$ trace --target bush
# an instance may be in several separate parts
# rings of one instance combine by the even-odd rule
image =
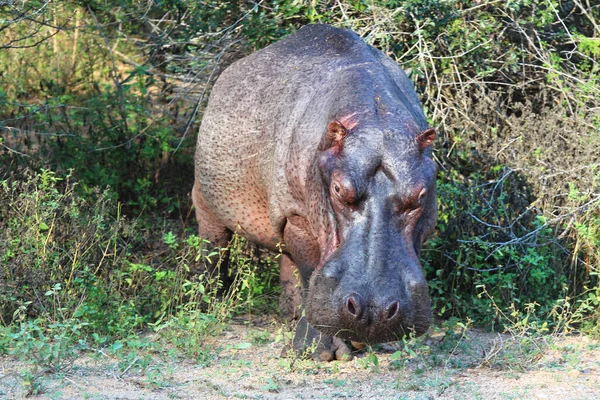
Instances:
[[[430,283],[435,308],[439,315],[469,316],[482,325],[493,326],[500,321],[497,309],[508,310],[512,307],[523,309],[530,304],[537,304],[536,315],[545,318],[550,314],[557,301],[568,293],[568,281],[573,278],[568,266],[569,254],[556,236],[553,227],[539,211],[531,208],[532,197],[523,181],[514,170],[505,167],[491,169],[484,174],[471,174],[467,180],[457,180],[457,172],[441,172],[438,184],[439,208],[438,235],[431,240],[425,251],[426,258],[425,269],[430,277]]]
[[[5,324],[10,324],[14,319],[21,320],[26,316],[50,315],[55,322],[75,316],[87,315],[87,321],[96,332],[109,332],[113,327],[113,318],[117,318],[120,327],[124,328],[123,319],[132,313],[121,314],[127,307],[127,299],[119,294],[119,282],[101,281],[98,277],[116,274],[127,253],[128,247],[126,241],[134,233],[133,226],[125,221],[105,193],[96,191],[93,199],[85,199],[75,194],[75,186],[70,175],[61,178],[51,171],[43,170],[40,174],[23,171],[0,183],[0,202],[10,205],[0,211],[0,248],[2,273],[0,279],[0,317]],[[134,320],[124,329],[132,329],[139,326],[135,316],[131,316]],[[92,323],[92,314],[96,320]]]
[[[208,361],[212,355],[209,339],[221,330],[225,321],[237,313],[262,311],[277,295],[273,290],[273,262],[268,259],[263,263],[256,257],[248,256],[244,240],[236,236],[229,249],[230,286],[226,290],[220,280],[219,261],[214,270],[205,268],[205,261],[213,258],[203,240],[194,235],[163,233],[163,227],[147,230],[137,221],[131,221],[122,216],[118,204],[104,193],[96,191],[93,200],[78,195],[71,174],[63,177],[46,169],[36,174],[28,170],[21,170],[9,180],[0,181],[0,203],[10,205],[0,209],[0,354],[9,354],[27,361],[35,370],[42,368],[57,372],[67,370],[82,351],[107,347],[124,357],[142,346],[139,334],[150,327],[160,333],[159,339],[183,354]],[[151,247],[144,244],[155,238],[157,243]]]

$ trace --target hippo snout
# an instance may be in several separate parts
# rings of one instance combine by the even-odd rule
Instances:
[[[431,322],[431,309],[427,283],[423,280],[413,280],[392,286],[382,284],[379,288],[368,285],[348,290],[347,282],[333,282],[332,278],[314,279],[309,290],[306,309],[309,322],[318,329],[326,333],[345,339],[373,343],[380,343],[394,341],[411,334],[420,335],[426,332]],[[331,304],[333,308],[328,310],[323,308],[323,304]],[[328,285],[327,289],[322,285]],[[320,303],[320,307],[315,306]]]

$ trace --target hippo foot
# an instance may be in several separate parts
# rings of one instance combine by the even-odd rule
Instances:
[[[337,360],[348,361],[352,359],[351,349],[341,339],[323,334],[311,326],[304,316],[299,321],[296,330],[295,336],[293,342],[293,347],[297,356],[305,358],[312,358],[313,360],[328,361]]]

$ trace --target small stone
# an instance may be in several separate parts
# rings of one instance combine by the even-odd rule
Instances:
[[[568,372],[568,375],[572,377],[577,377],[581,374],[580,373],[577,369],[573,369]]]

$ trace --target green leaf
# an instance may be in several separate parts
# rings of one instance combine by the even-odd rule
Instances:
[[[374,353],[370,353],[368,357],[368,361],[374,365],[374,366],[378,366],[378,358],[376,354]]]
[[[252,344],[248,342],[243,342],[245,343],[239,343],[233,346],[234,349],[241,350],[247,349],[253,346],[252,345]]]

